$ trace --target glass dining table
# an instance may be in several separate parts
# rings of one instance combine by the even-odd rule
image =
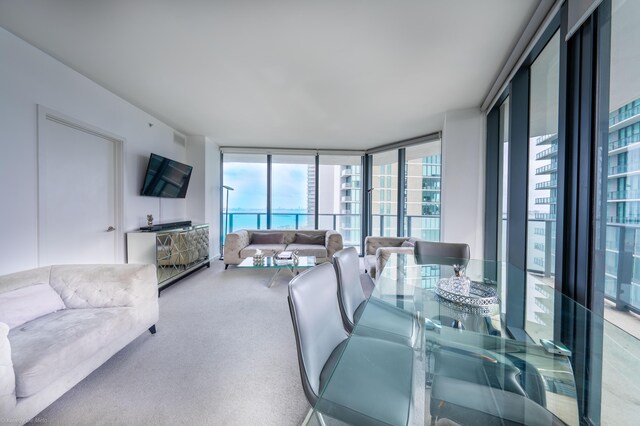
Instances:
[[[508,273],[506,265],[491,261],[469,260],[463,272],[471,284],[465,289],[451,287],[451,277],[455,275],[453,267],[444,263],[427,265],[417,263],[413,255],[392,254],[377,281],[372,297],[411,313],[420,325],[420,336],[414,348],[409,424],[421,425],[436,424],[474,424],[579,425],[579,406],[570,350],[560,342],[547,339],[519,338],[513,338],[503,320],[506,308],[502,289],[497,285],[496,276]],[[353,374],[353,369],[362,369],[361,374],[377,366],[365,362],[367,358],[360,348],[348,342],[307,421],[310,425],[345,424],[322,410],[339,395],[348,394],[348,382],[339,378],[344,374]],[[370,316],[376,311],[365,307],[353,332],[358,335],[358,328],[376,323]],[[369,424],[384,424],[372,416]]]

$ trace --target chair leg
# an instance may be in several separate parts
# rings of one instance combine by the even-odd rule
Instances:
[[[155,324],[153,325],[149,328],[149,332],[152,334],[156,334],[156,326]]]
[[[324,418],[320,412],[319,411],[315,411],[315,414],[318,421],[321,426],[326,426],[326,424]]]

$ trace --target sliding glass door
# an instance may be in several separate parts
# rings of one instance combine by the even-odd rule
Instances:
[[[596,197],[598,215],[596,220],[595,243],[602,251],[594,254],[595,271],[593,284],[595,304],[601,307],[602,314],[607,321],[592,334],[592,341],[601,341],[602,349],[597,355],[596,366],[601,366],[602,383],[595,391],[601,395],[601,404],[591,404],[592,417],[603,419],[603,424],[621,424],[638,413],[637,396],[640,392],[640,371],[636,368],[624,368],[637,362],[640,356],[637,350],[640,333],[640,52],[639,48],[640,38],[640,3],[636,0],[613,0],[611,4],[611,30],[608,122],[606,129],[601,129],[600,135],[605,139],[601,144],[602,155],[598,157]],[[621,399],[628,400],[630,404],[620,404]]]
[[[553,339],[555,272],[555,255],[557,196],[558,154],[558,116],[559,92],[560,34],[558,30],[530,67],[529,139],[527,205],[526,313],[525,331],[537,342],[540,338]]]

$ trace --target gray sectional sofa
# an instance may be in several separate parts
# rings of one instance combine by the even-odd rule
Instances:
[[[148,329],[153,333],[158,319],[158,291],[155,267],[151,265],[63,265],[38,268],[0,277],[0,423],[24,424],[74,386],[116,353]]]
[[[332,230],[238,230],[226,236],[224,247],[224,266],[240,264],[245,258],[250,257],[259,249],[267,255],[286,250],[291,251],[297,250],[301,256],[315,256],[317,264],[328,261],[332,261],[333,254],[343,248],[343,242],[341,234]]]

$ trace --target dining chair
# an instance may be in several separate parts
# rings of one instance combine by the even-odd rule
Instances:
[[[563,423],[546,409],[546,400],[544,380],[538,370],[532,364],[510,353],[499,355],[494,352],[449,342],[435,351],[435,366],[430,397],[430,409],[432,421],[439,418],[446,418],[465,425],[484,425],[527,424],[559,425]]]
[[[340,303],[340,310],[344,325],[348,332],[352,333],[358,323],[356,334],[386,339],[413,347],[416,342],[419,330],[418,322],[415,316],[409,312],[377,298],[366,298],[361,283],[361,279],[371,279],[368,274],[360,274],[358,253],[354,247],[349,247],[334,253],[333,262],[338,285],[338,299]],[[366,307],[366,317],[362,317]]]
[[[292,279],[288,288],[288,299],[297,347],[299,365],[303,388],[308,401],[315,409],[322,425],[324,415],[355,425],[410,425],[413,408],[412,404],[413,350],[408,346],[385,340],[356,335],[349,336],[343,325],[337,294],[338,289],[335,271],[329,262],[304,271]]]
[[[464,243],[450,243],[426,241],[415,241],[414,253],[417,264],[437,264],[448,265],[459,264],[464,266],[468,263],[470,256],[470,248],[468,244]]]

